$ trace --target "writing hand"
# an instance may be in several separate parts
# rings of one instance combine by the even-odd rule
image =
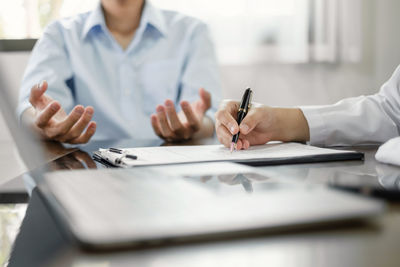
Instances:
[[[309,129],[308,124],[301,110],[297,108],[273,108],[259,104],[253,104],[248,113],[239,126],[236,121],[239,102],[235,101],[223,101],[216,115],[216,122],[215,126],[218,140],[227,147],[230,147],[232,136],[240,131],[239,139],[237,143],[237,149],[246,149],[253,145],[257,145],[264,144],[270,141],[305,141],[309,140]]]

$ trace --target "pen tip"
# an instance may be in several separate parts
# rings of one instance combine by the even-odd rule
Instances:
[[[230,149],[231,154],[234,150],[235,152],[237,148],[237,144],[233,142],[232,141],[230,148]]]

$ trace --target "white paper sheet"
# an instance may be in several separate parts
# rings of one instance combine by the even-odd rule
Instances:
[[[354,153],[354,151],[347,151],[321,148],[297,143],[275,143],[257,146],[253,146],[246,150],[235,151],[231,153],[228,148],[221,145],[182,146],[172,146],[150,147],[132,148],[122,149],[127,153],[138,156],[137,160],[133,160],[126,158],[123,160],[126,166],[134,166],[157,165],[181,163],[206,162],[229,161],[242,161],[260,159],[296,158],[300,157],[346,153]]]

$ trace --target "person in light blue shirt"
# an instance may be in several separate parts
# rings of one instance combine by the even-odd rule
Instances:
[[[168,141],[175,141],[208,136],[212,136],[214,131],[212,118],[220,97],[220,84],[215,54],[208,30],[205,24],[198,20],[175,12],[158,9],[145,0],[101,0],[97,8],[93,11],[57,21],[48,26],[34,48],[23,78],[17,111],[21,121],[36,130],[43,138],[68,143],[85,143],[92,139],[151,138],[158,136]]]

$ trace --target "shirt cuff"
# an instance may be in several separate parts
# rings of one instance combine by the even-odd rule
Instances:
[[[325,145],[325,141],[327,140],[328,134],[328,127],[324,120],[319,108],[310,106],[305,106],[303,107],[299,107],[302,111],[307,121],[309,127],[310,135],[310,139],[309,144],[314,145]]]

